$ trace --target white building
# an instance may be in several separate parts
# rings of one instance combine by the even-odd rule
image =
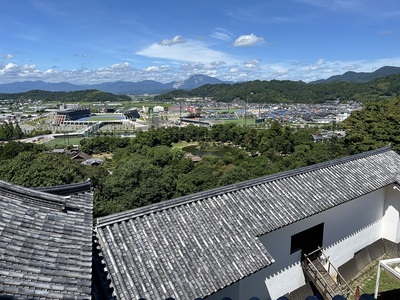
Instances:
[[[350,116],[350,113],[346,112],[340,112],[342,113],[338,113],[336,117],[336,122],[339,123],[343,122],[346,119]]]
[[[165,112],[164,111],[164,107],[160,106],[154,106],[153,111],[155,113]]]
[[[265,300],[276,299],[306,286],[308,281],[302,269],[303,255],[321,247],[328,257],[331,264],[349,275],[354,270],[348,267],[355,255],[370,245],[392,243],[397,251],[400,240],[400,224],[399,220],[400,204],[400,156],[386,147],[372,151],[311,166],[260,178],[167,201],[98,219],[95,228],[114,295],[118,299],[165,299],[169,297],[177,299],[188,299],[203,298],[211,300],[231,299],[236,300],[259,299]]]

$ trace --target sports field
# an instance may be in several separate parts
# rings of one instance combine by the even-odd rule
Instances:
[[[122,114],[98,114],[85,118],[79,120],[82,121],[114,121],[123,120],[124,118]]]
[[[45,145],[51,148],[53,148],[56,146],[66,146],[79,145],[81,140],[84,138],[82,137],[64,137],[60,138],[56,138],[45,143]]]

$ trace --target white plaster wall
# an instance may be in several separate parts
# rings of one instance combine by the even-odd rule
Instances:
[[[400,191],[396,191],[390,186],[338,206],[260,237],[260,240],[275,260],[273,264],[262,270],[215,294],[207,299],[214,300],[220,300],[224,297],[229,297],[233,300],[245,300],[255,297],[265,300],[275,299],[305,284],[305,280],[300,263],[301,255],[300,250],[290,255],[291,236],[324,222],[324,231],[323,246],[325,254],[329,257],[332,264],[337,267],[351,259],[355,253],[379,239],[390,235],[395,239],[400,239],[399,217],[400,205]],[[392,212],[395,205],[396,213]],[[393,236],[393,231],[397,233]],[[386,196],[389,200],[385,201]]]
[[[323,246],[325,254],[329,257],[332,264],[337,267],[341,265],[353,257],[354,253],[360,250],[366,246],[381,238],[381,229],[385,192],[385,188],[375,192],[338,206],[261,237],[261,240],[276,261],[276,263],[266,269],[265,273],[267,286],[272,300],[305,284],[305,280],[300,263],[301,255],[300,251],[290,254],[290,248],[291,236],[321,223],[324,223],[324,231]],[[286,280],[290,277],[290,281]]]
[[[332,264],[337,267],[343,264],[352,258],[355,253],[372,243],[381,238],[382,219],[384,211],[385,188],[379,190],[359,198],[338,206],[321,214],[325,220],[324,237],[324,241],[323,245],[325,254],[329,257]]]
[[[382,229],[382,237],[396,243],[400,243],[400,218],[399,214],[400,210],[400,189],[396,186],[392,185],[386,189],[386,194],[384,210],[384,215]]]

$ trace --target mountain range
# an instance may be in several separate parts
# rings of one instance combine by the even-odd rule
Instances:
[[[379,78],[388,76],[393,75],[400,74],[400,67],[385,66],[380,68],[373,72],[359,72],[349,71],[341,75],[332,76],[326,79],[318,80],[310,83],[321,83],[342,82],[365,83]]]
[[[0,93],[20,93],[32,90],[40,90],[56,92],[61,91],[67,92],[72,91],[94,89],[115,94],[131,94],[135,95],[148,94],[159,94],[168,92],[179,89],[188,90],[194,89],[206,84],[219,84],[223,83],[232,84],[233,82],[222,81],[216,78],[204,75],[191,75],[188,79],[181,81],[174,81],[167,83],[162,83],[151,80],[147,80],[135,82],[120,81],[89,85],[78,85],[65,82],[55,83],[49,83],[41,81],[29,81],[0,84]],[[324,79],[311,82],[309,84],[329,83],[343,81],[361,83],[371,81],[378,78],[396,74],[400,74],[400,67],[385,66],[371,73],[365,72],[356,72],[350,71],[341,75],[337,75]]]
[[[138,82],[134,82],[120,81],[89,85],[78,85],[65,82],[55,83],[49,83],[41,81],[29,81],[0,84],[0,93],[21,93],[33,90],[41,90],[54,92],[63,91],[68,92],[82,90],[94,89],[115,94],[132,94],[136,95],[145,94],[158,94],[167,92],[178,89],[190,90],[206,84],[233,83],[231,82],[225,82],[213,77],[202,75],[191,75],[188,79],[181,81],[173,81],[169,83],[162,83],[151,80],[146,80]]]

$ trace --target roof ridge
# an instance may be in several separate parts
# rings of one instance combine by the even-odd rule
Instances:
[[[193,194],[180,197],[141,207],[102,217],[96,218],[96,226],[99,227],[105,226],[117,222],[121,222],[129,218],[142,216],[175,207],[195,202],[205,198],[213,197],[218,195],[235,191],[257,185],[279,180],[285,178],[294,176],[329,167],[349,162],[386,152],[391,151],[391,146],[389,145],[377,149],[349,156],[344,157],[299,168],[265,176],[249,180],[200,192]]]
[[[92,189],[91,179],[89,178],[90,179],[76,183],[65,184],[61,185],[44,187],[38,188],[34,188],[34,190],[56,195],[64,196],[85,192],[90,192]]]
[[[17,185],[0,180],[0,191],[4,191],[4,192],[21,198],[21,201],[35,203],[40,206],[44,206],[49,208],[53,208],[61,210],[65,210],[65,198],[60,196],[51,194]]]

